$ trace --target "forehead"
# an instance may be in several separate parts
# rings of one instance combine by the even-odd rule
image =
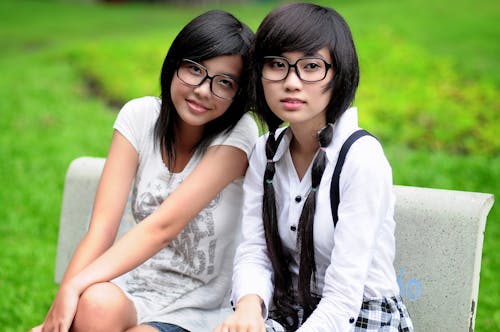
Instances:
[[[243,66],[243,61],[241,55],[223,55],[204,60],[201,63],[208,71],[210,75],[224,74],[227,75],[238,77],[241,73]]]
[[[294,63],[297,59],[304,57],[314,56],[318,56],[322,58],[326,61],[330,63],[331,61],[331,57],[329,49],[325,47],[315,52],[310,53],[310,52],[295,51],[291,52],[285,52],[280,55],[290,60],[288,61]]]

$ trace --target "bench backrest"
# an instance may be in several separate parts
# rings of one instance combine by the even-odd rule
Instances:
[[[415,331],[437,332],[446,331],[473,331],[475,321],[484,230],[487,216],[493,204],[493,195],[480,193],[400,186],[395,186],[396,203],[395,218],[397,222],[396,233],[397,252],[395,266],[401,292],[414,323]],[[65,182],[58,242],[55,281],[59,283],[76,246],[87,230],[96,189],[104,163],[104,158],[81,157],[74,160],[69,167]],[[120,236],[134,224],[130,211],[130,204],[127,204],[118,236]]]
[[[399,286],[415,326],[415,331],[474,331],[480,273],[482,249],[486,218],[493,204],[493,195],[489,194],[413,187],[395,186],[396,203],[395,218],[397,223],[396,230],[396,238],[397,244],[395,265]]]

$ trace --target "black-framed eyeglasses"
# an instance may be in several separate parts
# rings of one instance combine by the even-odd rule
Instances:
[[[278,56],[266,56],[263,58],[262,73],[261,72],[262,78],[271,81],[280,81],[286,79],[289,73],[290,68],[294,68],[299,79],[306,82],[317,82],[325,79],[328,70],[333,66],[320,57],[307,57],[299,58],[294,64],[290,64],[287,58]]]
[[[220,74],[210,76],[207,69],[202,65],[194,61],[187,59],[183,59],[177,69],[177,77],[183,82],[188,85],[195,86],[199,86],[204,83],[206,79],[210,79],[210,89],[213,95],[226,100],[233,100],[239,89],[239,85],[235,78],[228,75]]]

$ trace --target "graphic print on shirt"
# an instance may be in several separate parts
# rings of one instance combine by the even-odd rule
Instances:
[[[140,222],[156,210],[161,204],[170,194],[168,183],[166,186],[164,181],[154,177],[146,186],[146,187],[139,195],[137,186],[134,185],[132,196],[132,213],[136,223]],[[183,180],[177,180],[174,184],[170,183],[170,188],[177,188]],[[138,177],[136,181],[141,184],[141,178]]]
[[[166,305],[172,304],[176,299],[206,283],[213,275],[215,270],[214,265],[216,243],[214,217],[213,212],[220,202],[221,194],[219,193],[184,229],[170,244],[137,268],[130,272],[127,282],[127,287],[130,294],[147,299],[151,303]],[[151,180],[138,195],[134,187],[133,198],[133,212],[137,222],[141,221],[157,209],[160,204],[180,185],[182,179],[170,178],[167,183],[161,179],[156,178]]]

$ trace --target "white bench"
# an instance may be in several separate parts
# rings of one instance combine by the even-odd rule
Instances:
[[[460,332],[470,332],[474,330],[479,283],[483,237],[487,216],[493,204],[494,197],[490,194],[401,186],[395,186],[394,190],[397,198],[395,216],[397,223],[396,234],[397,244],[396,271],[401,292],[412,317],[416,331],[435,332],[449,331]],[[58,241],[55,281],[59,283],[75,248],[87,229],[95,193],[104,163],[104,158],[81,157],[74,160],[69,167],[66,175]],[[129,203],[122,220],[119,237],[133,224]]]

